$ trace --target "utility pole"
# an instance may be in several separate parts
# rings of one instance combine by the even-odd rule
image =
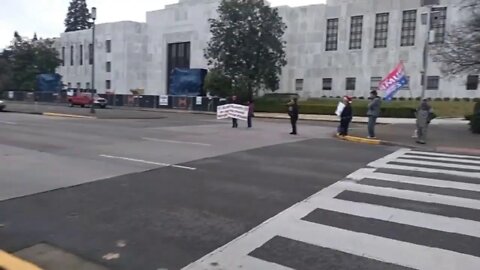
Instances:
[[[435,35],[434,31],[431,29],[432,25],[433,5],[439,5],[439,0],[420,0],[422,7],[426,6],[428,8],[428,12],[422,14],[422,24],[426,26],[425,41],[423,53],[423,69],[422,73],[423,79],[421,95],[421,99],[424,100],[427,88],[428,78],[428,64],[429,60],[430,44],[434,41]]]
[[[92,82],[91,83],[92,89],[91,93],[92,103],[90,107],[90,112],[91,114],[95,114],[94,102],[95,94],[94,95],[95,89],[95,40],[95,28],[96,12],[96,8],[92,6],[91,13],[91,18],[93,22],[92,29],[92,52],[91,50],[92,56],[92,71],[91,78]]]

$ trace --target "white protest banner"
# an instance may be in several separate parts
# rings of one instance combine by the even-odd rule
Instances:
[[[249,108],[250,107],[246,106],[235,104],[230,104],[229,116],[232,118],[235,118],[239,120],[246,121],[247,121]]]
[[[229,118],[228,112],[230,108],[230,105],[228,104],[226,105],[218,106],[217,109],[217,119],[219,120]]]
[[[168,106],[169,104],[168,96],[166,95],[161,95],[160,98],[159,105],[162,106]]]
[[[198,97],[196,97],[196,105],[202,105],[202,97],[200,96]]]
[[[339,116],[340,116],[346,106],[343,102],[339,102],[337,106],[337,108],[335,112],[336,115]]]
[[[247,121],[248,116],[249,108],[250,107],[236,104],[228,104],[226,105],[218,106],[217,109],[217,119],[234,118],[239,119],[237,120]]]

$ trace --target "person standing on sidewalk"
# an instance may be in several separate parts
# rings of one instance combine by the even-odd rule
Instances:
[[[252,119],[254,116],[254,103],[253,99],[248,102],[248,119],[247,117],[248,128],[252,128]]]
[[[353,116],[352,105],[351,107],[352,99],[352,98],[348,96],[344,96],[343,102],[345,105],[345,107],[342,112],[340,116],[339,136],[347,136],[348,134],[349,125],[352,120]]]
[[[422,144],[426,144],[426,141],[428,126],[430,122],[432,113],[433,111],[431,107],[428,103],[428,99],[423,99],[422,102],[417,110],[416,115],[417,121],[416,119],[417,131],[417,143]]]
[[[239,99],[238,101],[237,96],[232,96],[230,104],[240,104]],[[238,128],[238,119],[234,118],[232,118],[232,128]]]
[[[299,112],[297,98],[292,98],[290,102],[288,104],[288,114],[290,118],[291,122],[292,130],[291,135],[297,135],[297,123],[299,115]]]
[[[376,138],[375,133],[375,127],[377,119],[378,118],[380,114],[381,104],[382,103],[381,99],[378,95],[377,90],[376,92],[375,90],[370,92],[370,101],[368,105],[368,109],[367,113],[368,119],[368,138]]]

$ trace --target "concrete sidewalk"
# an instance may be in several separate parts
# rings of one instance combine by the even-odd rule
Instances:
[[[7,104],[7,111],[29,113],[46,113],[67,114],[85,116],[92,116],[89,112],[89,110],[84,108],[69,108],[68,104],[58,103],[40,103],[9,101]],[[172,109],[161,109],[134,107],[118,106],[109,106],[110,109],[120,110],[125,112],[120,115],[126,118],[135,118],[140,117],[153,118],[158,117],[158,113],[183,113],[200,114],[215,115],[215,112],[195,111]],[[299,119],[307,121],[339,122],[338,116],[330,115],[300,114]],[[378,118],[377,123],[381,125],[390,124],[415,124],[415,119],[401,118]],[[469,124],[468,121],[458,118],[453,118],[451,119],[436,119],[432,121],[432,125]],[[283,119],[287,119],[290,117],[285,113],[273,113],[255,112],[255,118]],[[113,117],[113,114],[109,112],[110,110],[99,109],[98,111],[97,117],[104,118],[109,118]],[[354,117],[352,123],[368,123],[368,118],[366,117]],[[138,112],[130,115],[126,111]],[[137,113],[139,112],[149,112],[145,114]]]

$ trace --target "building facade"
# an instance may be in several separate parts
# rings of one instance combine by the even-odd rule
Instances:
[[[279,7],[279,12],[288,27],[285,36],[288,65],[283,69],[278,92],[297,93],[303,97],[335,97],[347,94],[353,96],[367,96],[372,89],[376,89],[381,79],[401,61],[404,63],[410,84],[399,92],[398,97],[416,97],[421,96],[424,46],[427,36],[427,26],[422,22],[424,13],[428,13],[428,7],[420,7],[420,0],[330,0],[323,4],[300,7]],[[129,94],[131,89],[144,89],[145,94],[159,95],[168,93],[168,75],[173,68],[208,68],[203,54],[210,36],[208,19],[215,17],[219,0],[180,0],[178,4],[169,5],[162,10],[147,12],[146,23],[122,22],[97,25],[95,48],[95,88],[100,92],[114,92],[120,94]],[[65,83],[75,87],[89,88],[91,81],[91,67],[90,62],[91,30],[63,33],[56,43],[64,63],[59,69]],[[427,74],[427,96],[433,98],[480,97],[478,86],[478,73],[450,78],[441,75],[439,63],[429,56]],[[445,37],[445,33],[463,17],[458,4],[462,0],[441,0],[439,5],[433,8],[435,33],[433,43],[441,44]]]

